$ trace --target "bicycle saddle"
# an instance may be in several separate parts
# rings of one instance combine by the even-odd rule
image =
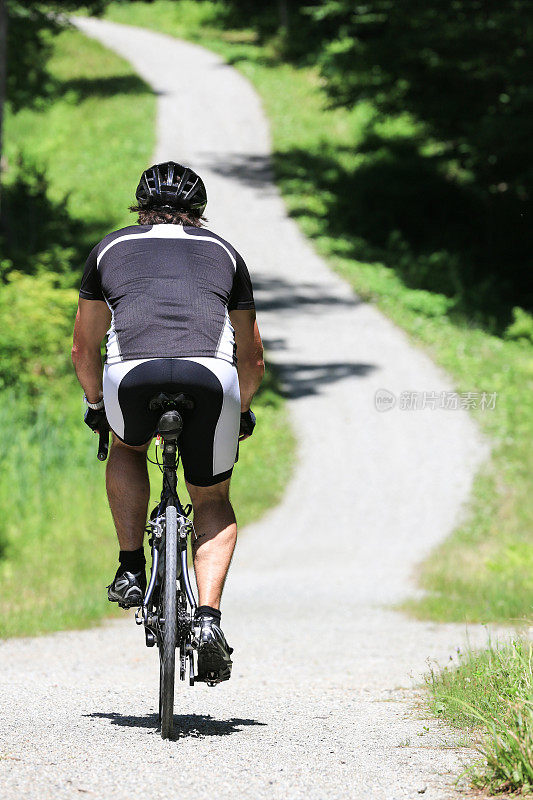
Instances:
[[[183,420],[182,413],[191,410],[194,406],[194,400],[183,393],[160,393],[149,400],[149,410],[161,413],[157,426],[157,433],[162,436],[165,441],[177,441],[183,429]]]
[[[181,392],[179,393],[165,393],[161,392],[150,399],[148,407],[150,411],[157,411],[164,412],[172,410],[177,411],[186,411],[194,409],[194,402],[192,398]]]

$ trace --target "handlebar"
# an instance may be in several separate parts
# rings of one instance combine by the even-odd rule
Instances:
[[[103,426],[99,431],[99,444],[97,456],[98,460],[103,461],[107,460],[109,445],[109,426],[106,425],[105,428]]]

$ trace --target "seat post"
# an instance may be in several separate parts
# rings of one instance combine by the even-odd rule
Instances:
[[[175,497],[177,488],[176,458],[179,438],[183,429],[184,421],[182,414],[186,414],[194,408],[194,400],[181,392],[173,394],[169,394],[161,392],[150,400],[148,407],[149,412],[157,412],[161,414],[156,429],[163,441],[163,467],[166,487]]]
[[[177,440],[163,440],[163,467],[168,487],[171,489],[172,493],[176,493],[177,485],[176,458],[177,444]]]
[[[175,410],[168,410],[160,417],[157,430],[163,441],[163,466],[166,478],[168,488],[175,494],[177,484],[176,463],[177,443],[183,427],[183,420],[181,414]]]

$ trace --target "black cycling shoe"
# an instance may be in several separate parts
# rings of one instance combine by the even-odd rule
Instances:
[[[213,686],[231,677],[232,661],[230,657],[233,652],[233,648],[229,647],[217,619],[206,612],[203,612],[195,618],[193,625],[195,636],[198,642],[198,673],[196,680],[208,683],[208,685]]]
[[[121,608],[127,609],[141,606],[143,601],[146,589],[146,577],[144,569],[138,572],[122,571],[119,569],[112,583],[107,587],[109,601],[118,603]]]

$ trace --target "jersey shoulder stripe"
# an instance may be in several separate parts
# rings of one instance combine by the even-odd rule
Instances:
[[[196,237],[200,238],[205,237],[211,238],[215,240],[231,253],[233,258],[237,259],[237,252],[233,245],[222,237],[207,228],[203,228],[187,227],[187,233],[192,237]]]
[[[111,232],[104,237],[96,246],[96,254],[97,258],[102,254],[103,250],[107,249],[109,245],[120,238],[127,236],[133,237],[135,235],[141,235],[149,232],[152,226],[131,225]]]
[[[192,235],[180,225],[167,224],[150,226],[132,226],[111,234],[103,240],[97,256],[97,264],[98,268],[104,255],[113,247],[123,242],[138,239],[178,239],[184,241],[192,241],[196,239],[197,235]],[[234,271],[236,270],[236,257],[232,247],[219,237],[204,229],[198,229],[201,233],[201,238],[205,241],[210,241],[216,243],[225,250],[232,263]],[[192,227],[187,230],[197,230]]]

